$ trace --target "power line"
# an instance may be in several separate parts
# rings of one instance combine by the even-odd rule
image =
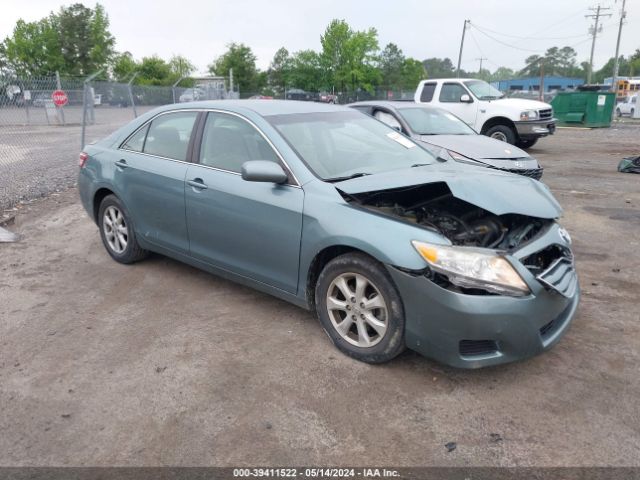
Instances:
[[[525,40],[529,39],[534,40],[559,40],[575,38],[583,37],[589,34],[583,34],[567,36],[557,37],[546,37],[524,36],[519,36],[507,34],[495,31],[488,28],[479,26],[476,24],[473,25],[479,29],[481,28],[486,31],[498,35],[506,37]]]
[[[479,32],[498,43],[499,43],[510,48],[511,48],[522,51],[533,53],[540,53],[540,50],[535,50],[520,48],[505,42],[490,35],[479,28],[474,24],[473,25],[470,21],[470,25],[476,29]]]

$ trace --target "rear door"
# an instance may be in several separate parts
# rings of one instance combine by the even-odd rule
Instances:
[[[185,193],[187,224],[190,242],[190,252],[193,257],[235,273],[295,294],[297,287],[304,193],[291,177],[288,185],[244,181],[240,175],[242,163],[252,160],[267,160],[277,162],[284,166],[275,150],[256,127],[240,115],[221,112],[209,112],[205,122],[200,146],[194,152],[199,162],[188,167]]]
[[[121,147],[115,162],[114,181],[119,188],[119,194],[132,217],[136,233],[145,240],[161,247],[182,253],[188,253],[189,246],[186,227],[184,189],[189,157],[192,146],[192,136],[198,115],[196,111],[178,111],[160,114],[128,138]]]

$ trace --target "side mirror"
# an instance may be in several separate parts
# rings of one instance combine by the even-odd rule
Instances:
[[[472,103],[473,101],[469,95],[467,94],[462,94],[460,98],[460,102],[465,103]]]
[[[243,164],[241,170],[241,175],[244,180],[255,182],[267,182],[271,183],[282,184],[286,182],[288,178],[287,175],[280,165],[272,161],[260,160],[255,160],[251,161],[248,161]]]

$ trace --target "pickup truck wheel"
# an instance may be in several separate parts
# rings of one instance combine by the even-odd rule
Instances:
[[[631,109],[630,113],[630,117],[633,118],[634,118],[634,115],[635,109]]]
[[[513,129],[506,125],[496,125],[489,128],[485,133],[485,135],[491,138],[509,143],[510,144],[515,144],[516,140],[516,135]]]
[[[536,144],[538,140],[539,139],[536,138],[532,139],[521,139],[516,142],[516,146],[523,149],[526,149],[530,148]]]
[[[617,117],[621,117],[622,115],[621,111],[618,107],[616,110],[616,115]]]

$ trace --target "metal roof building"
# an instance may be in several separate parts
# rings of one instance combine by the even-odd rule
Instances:
[[[527,77],[525,78],[509,79],[492,82],[493,86],[504,92],[509,91],[538,91],[540,86],[540,77]],[[556,76],[544,76],[544,91],[575,89],[576,87],[585,83],[584,79],[579,78]]]

